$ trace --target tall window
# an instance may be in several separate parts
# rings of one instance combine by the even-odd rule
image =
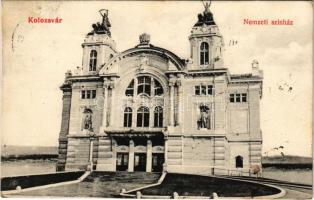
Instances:
[[[128,108],[125,108],[124,113],[124,127],[131,127],[132,125],[132,109],[130,107],[126,107]]]
[[[150,96],[151,92],[151,77],[145,76],[140,76],[142,77],[138,77],[138,94],[144,93]]]
[[[158,106],[159,107],[155,107],[154,114],[154,127],[162,127],[163,125],[163,111],[162,107]]]
[[[97,51],[95,50],[91,50],[90,55],[89,70],[90,71],[96,71],[97,59]]]
[[[133,96],[134,92],[134,79],[133,79],[127,88],[125,92],[125,95],[128,96]]]
[[[235,158],[236,164],[236,168],[243,168],[243,157],[239,155],[240,156],[236,156]]]
[[[141,106],[143,107],[140,107],[137,111],[137,127],[149,127],[149,108],[145,107]]]
[[[209,47],[208,43],[204,42],[202,42],[200,48],[200,65],[208,65],[209,61]]]

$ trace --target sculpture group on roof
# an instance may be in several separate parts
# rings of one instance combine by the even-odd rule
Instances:
[[[105,10],[107,12],[102,13],[103,10],[101,10],[99,11],[102,17],[102,23],[98,22],[93,24],[92,25],[93,30],[89,33],[88,34],[88,35],[99,34],[108,34],[106,35],[111,36],[110,28],[111,26],[108,16],[108,12],[109,11]]]
[[[208,2],[204,3],[203,1],[204,7],[205,8],[203,13],[199,13],[198,16],[198,22],[193,26],[201,26],[205,24],[206,25],[215,25],[214,19],[213,18],[213,14],[211,13],[209,7],[210,9],[210,3],[211,5],[210,1],[208,4]]]

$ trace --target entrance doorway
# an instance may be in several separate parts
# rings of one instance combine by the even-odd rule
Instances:
[[[117,165],[117,171],[127,171],[128,167],[128,153],[117,153],[117,162],[116,167]]]
[[[152,172],[161,172],[163,169],[164,157],[164,153],[153,153],[152,156]]]
[[[134,171],[146,171],[146,154],[144,153],[135,153],[134,156]]]

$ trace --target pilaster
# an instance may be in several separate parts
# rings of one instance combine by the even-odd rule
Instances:
[[[128,172],[133,172],[134,170],[134,142],[135,141],[131,140],[129,142],[129,155],[128,168]]]
[[[152,170],[152,142],[151,140],[147,140],[147,157],[146,168],[146,172],[151,172]]]

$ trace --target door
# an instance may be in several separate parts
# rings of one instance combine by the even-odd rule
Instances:
[[[162,153],[153,153],[152,156],[152,172],[161,172],[163,170],[164,158],[164,154]]]
[[[117,165],[117,171],[127,171],[128,167],[128,153],[117,153],[117,162],[116,167]]]
[[[138,153],[134,154],[134,171],[146,171],[146,154],[144,153]]]

